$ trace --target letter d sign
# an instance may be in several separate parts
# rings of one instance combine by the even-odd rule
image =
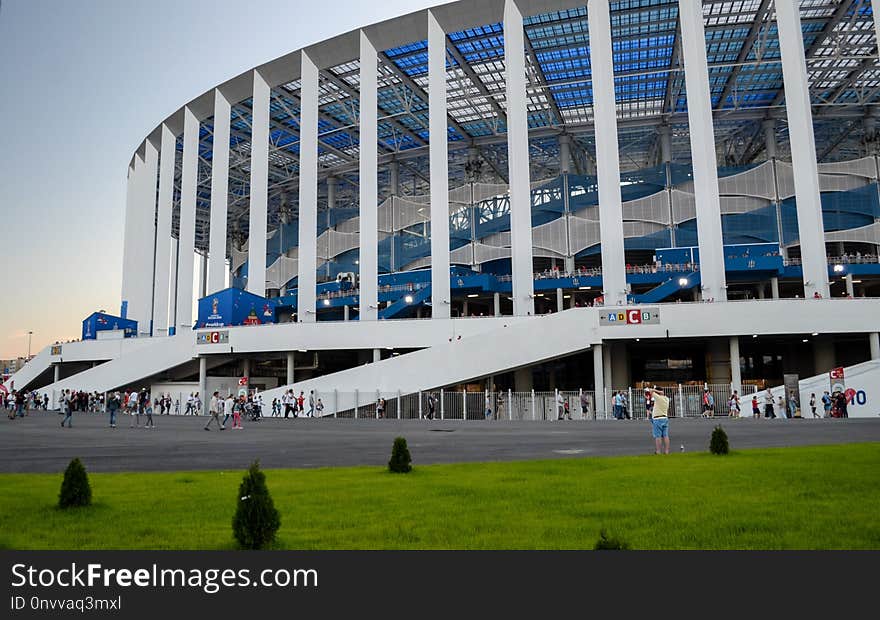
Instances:
[[[13,596],[12,599],[12,609],[16,610],[20,610],[25,608],[26,604],[25,598],[20,596]]]
[[[641,324],[641,312],[638,310],[627,310],[627,314],[626,318],[627,320],[627,324]]]

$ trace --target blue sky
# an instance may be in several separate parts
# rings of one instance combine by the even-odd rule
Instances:
[[[51,342],[79,337],[82,319],[95,310],[119,311],[126,168],[134,149],[159,122],[189,100],[242,71],[302,47],[369,24],[441,3],[419,0],[309,2],[298,0],[149,0],[1,0],[0,15],[0,118],[6,119],[0,149],[0,228],[3,232],[3,300],[0,304],[0,359],[27,353],[27,331],[33,331],[32,353]]]

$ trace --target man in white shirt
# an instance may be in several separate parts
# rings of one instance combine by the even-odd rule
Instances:
[[[209,408],[210,418],[204,428],[206,430],[210,430],[209,427],[212,421],[216,421],[218,427],[222,427],[219,418],[220,410],[222,401],[219,398],[219,392],[215,391],[213,394],[209,404]]]
[[[221,426],[221,430],[225,430],[226,423],[231,415],[233,411],[234,401],[233,395],[230,393],[225,401],[223,409],[224,417],[223,422]]]
[[[130,415],[134,417],[130,424],[130,428],[135,427],[135,421],[139,427],[139,411],[138,402],[139,394],[135,389],[130,393],[128,402]]]

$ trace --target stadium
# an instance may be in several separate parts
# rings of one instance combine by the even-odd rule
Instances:
[[[742,394],[799,381],[799,401],[829,388],[829,371],[844,367],[851,416],[876,416],[880,381],[880,172],[878,23],[869,0],[492,0],[446,4],[345,33],[253,68],[183,104],[142,140],[128,164],[120,312],[99,311],[84,320],[82,340],[49,346],[6,380],[5,389],[46,391],[54,404],[62,390],[104,391],[148,388],[155,395],[259,390],[266,403],[291,388],[323,397],[325,417],[373,417],[377,398],[388,400],[387,417],[423,418],[427,393],[439,394],[438,417],[483,418],[485,401],[504,419],[556,419],[557,393],[563,393],[579,417],[610,417],[610,394],[623,389],[636,412],[640,387],[651,383],[672,389],[674,416],[698,415],[700,392],[709,387],[723,412],[731,389]]]

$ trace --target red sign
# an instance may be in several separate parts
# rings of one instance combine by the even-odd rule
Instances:
[[[641,324],[641,311],[639,310],[631,309],[626,311],[626,320],[627,324]]]
[[[247,386],[248,384],[248,377],[243,377],[239,379],[239,385],[242,386]]]
[[[831,369],[830,374],[830,379],[844,379],[844,368],[842,367]]]

